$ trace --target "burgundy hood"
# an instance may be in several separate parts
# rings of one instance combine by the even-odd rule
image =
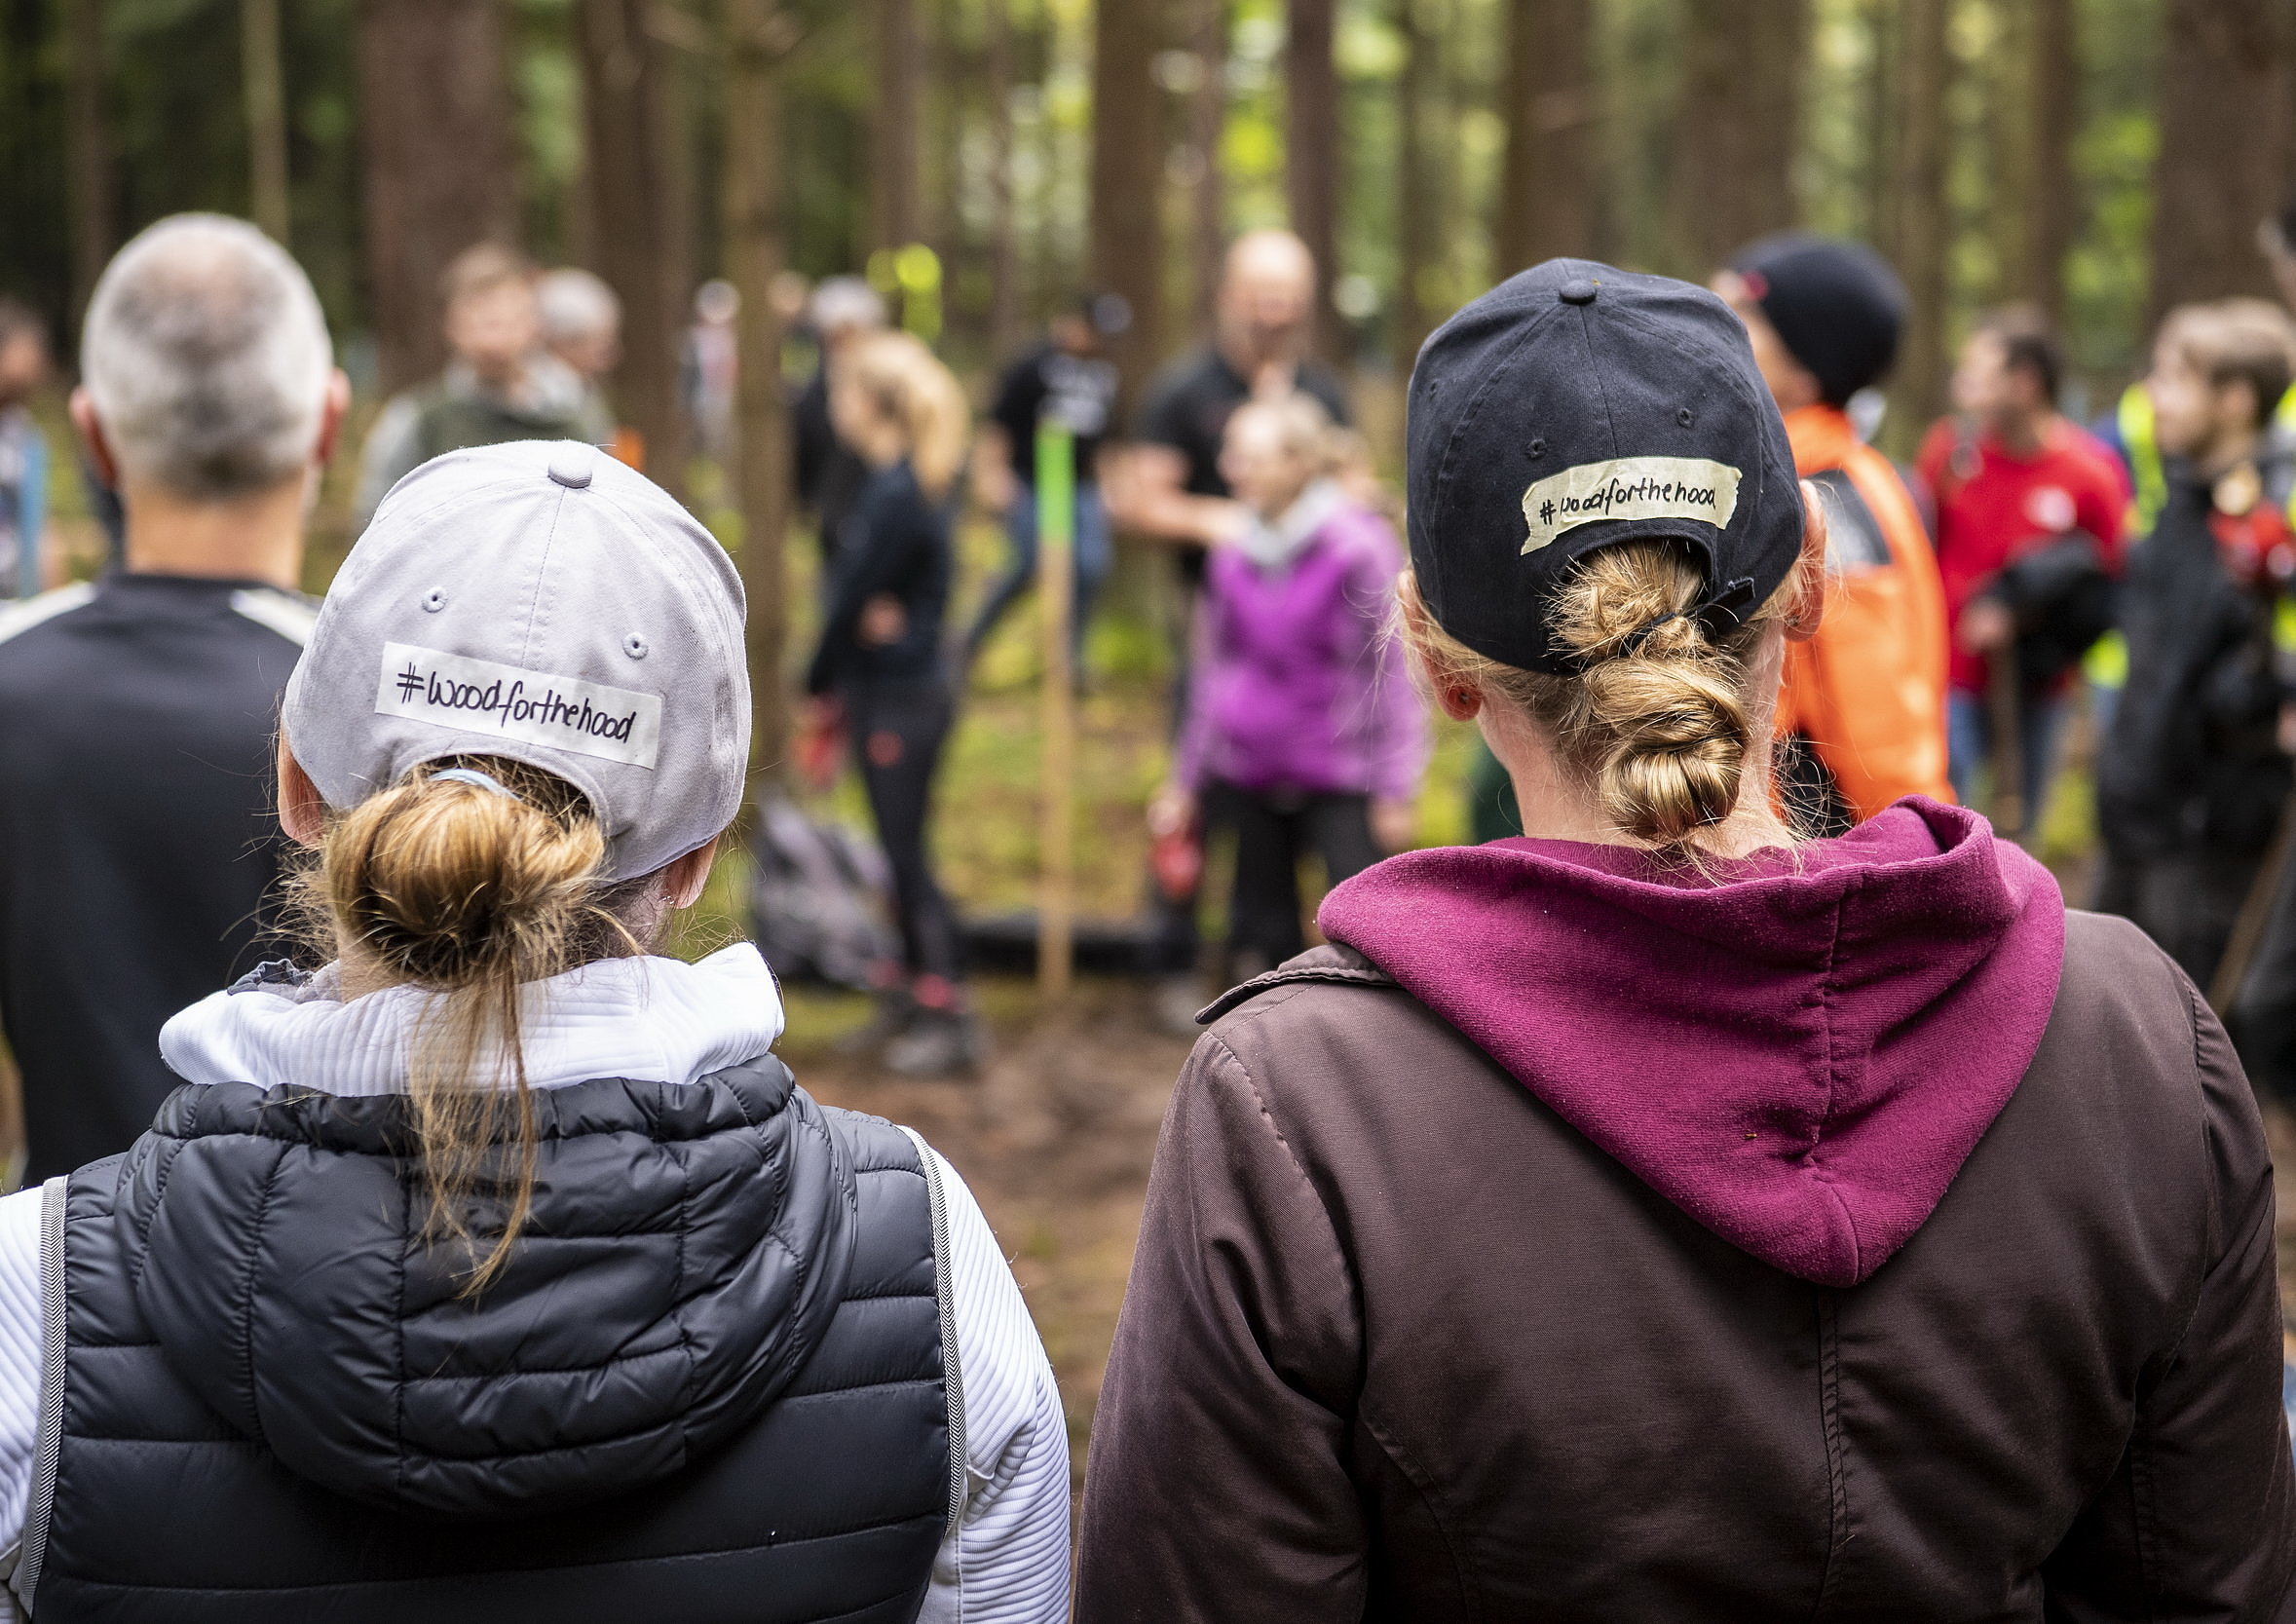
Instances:
[[[1333,889],[1319,913],[1325,934],[1363,953],[1603,1151],[1710,1230],[1764,1262],[1814,1283],[1848,1287],[1869,1277],[1926,1220],[2032,1061],[2056,996],[2064,952],[2064,904],[2049,871],[1968,812],[1914,797],[1838,839],[1727,864],[1717,884],[1657,865],[1633,849],[1524,839],[1400,855]]]

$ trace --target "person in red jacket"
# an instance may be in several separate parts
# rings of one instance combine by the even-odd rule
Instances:
[[[2021,825],[2037,828],[2053,772],[2072,670],[2087,647],[2110,625],[2110,575],[2119,569],[2127,504],[2126,487],[2105,447],[2056,410],[2062,361],[2055,338],[2038,312],[2014,307],[1987,316],[1963,347],[1952,384],[1956,414],[1932,427],[1917,466],[1938,511],[1938,553],[1953,633],[1950,715],[1951,768],[1955,788],[1966,801],[1998,747],[1995,736],[2014,699]],[[1997,818],[2007,786],[1992,786]]]
[[[1827,616],[1816,635],[1788,651],[1780,725],[1788,745],[1788,797],[1820,832],[1839,833],[1911,793],[1951,801],[1946,769],[1944,608],[1929,539],[1916,505],[1888,458],[1863,441],[1845,408],[1852,397],[1883,377],[1894,359],[1903,321],[1904,293],[1887,264],[1863,245],[1797,234],[1761,239],[1741,251],[1711,284],[1745,323],[1762,378],[1782,412],[1799,473],[1813,482],[1829,511]]]

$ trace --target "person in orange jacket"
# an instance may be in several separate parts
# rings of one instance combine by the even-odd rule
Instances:
[[[1940,576],[1920,510],[1891,462],[1862,439],[1845,408],[1853,396],[1880,379],[1894,360],[1905,311],[1903,290],[1888,265],[1863,245],[1799,234],[1780,234],[1750,244],[1711,284],[1745,321],[1758,366],[1783,414],[1799,474],[1816,486],[1829,513],[1829,587],[1823,624],[1815,637],[1788,650],[1778,728],[1789,750],[1782,780],[1800,809],[1826,833],[1839,833],[1910,794],[1953,801],[1947,771],[1947,635]]]

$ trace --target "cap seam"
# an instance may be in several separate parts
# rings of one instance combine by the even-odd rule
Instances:
[[[706,573],[694,561],[676,549],[659,547],[636,513],[610,494],[601,493],[606,503],[642,541],[699,619],[713,619],[726,644],[732,670],[746,672],[747,647],[745,633],[746,596],[743,592],[741,614],[729,614],[730,603],[712,588]],[[712,751],[723,729],[741,725],[739,683],[731,678],[721,683],[713,699]],[[686,512],[685,518],[702,531],[704,539],[723,553],[723,547],[699,520]],[[742,751],[740,764],[741,789],[735,803],[747,793],[747,750]],[[737,592],[742,589],[737,570],[734,576]]]
[[[1440,510],[1443,492],[1449,486],[1460,454],[1460,445],[1479,415],[1484,400],[1495,387],[1502,371],[1531,341],[1552,314],[1535,310],[1513,344],[1492,359],[1480,379],[1476,381],[1466,404],[1454,420],[1436,473],[1436,507]],[[1435,585],[1440,595],[1442,586],[1440,572]],[[1431,543],[1428,555],[1434,556],[1435,550]],[[1427,522],[1431,527],[1436,520],[1432,515]]]
[[[1605,432],[1608,437],[1610,458],[1614,460],[1621,455],[1619,437],[1605,378],[1595,355],[1590,326],[1592,304],[1566,307],[1577,317],[1578,336],[1586,358],[1588,373],[1593,380],[1604,416]]]
[[[1756,421],[1754,438],[1758,449],[1764,436],[1758,423],[1765,405],[1775,409],[1774,403],[1758,397],[1737,368],[1735,356],[1713,353],[1712,347],[1629,312],[1620,311],[1619,319],[1690,359],[1697,360],[1738,394],[1740,407],[1751,413]],[[1767,492],[1765,459],[1757,455],[1750,472],[1757,481],[1756,506]],[[1790,465],[1790,445],[1786,452]],[[1716,534],[1727,532],[1724,526]]]
[[[556,501],[548,529],[545,536],[527,610],[517,664],[530,669],[534,668],[536,650],[536,621],[540,611],[540,596],[547,577],[558,529],[564,515],[566,503],[572,495],[571,490],[553,480],[556,491]]]

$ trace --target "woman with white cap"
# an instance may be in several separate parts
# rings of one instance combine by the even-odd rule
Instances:
[[[1065,1617],[1069,1476],[1062,1417],[1045,1357],[993,1237],[962,1182],[913,1133],[814,1103],[770,1051],[782,1021],[772,978],[746,943],[690,964],[652,955],[669,915],[699,897],[719,837],[740,804],[747,753],[741,590],[723,549],[656,486],[583,446],[525,443],[441,457],[399,483],[346,563],[285,699],[278,763],[282,825],[313,853],[301,892],[331,961],[313,973],[273,964],[176,1016],[161,1044],[184,1083],[131,1152],[0,1203],[0,1527],[12,1597],[42,1619],[507,1621],[607,1615],[706,1621]]]

